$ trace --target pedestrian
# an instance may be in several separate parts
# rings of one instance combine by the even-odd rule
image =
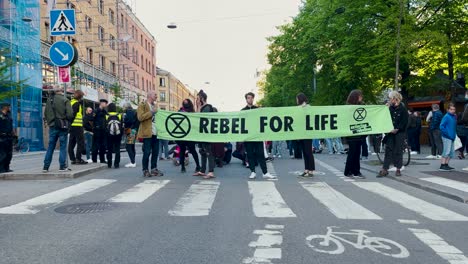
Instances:
[[[440,129],[442,137],[443,149],[441,161],[441,165],[438,171],[450,171],[455,169],[448,165],[450,160],[454,158],[454,142],[456,138],[456,128],[457,124],[456,109],[454,104],[450,103],[448,107],[448,111],[443,118],[440,124]]]
[[[304,163],[304,172],[300,175],[303,177],[311,177],[315,176],[313,174],[315,170],[315,162],[313,154],[312,139],[300,139],[302,140],[298,140],[298,142],[301,147]],[[308,103],[308,99],[306,95],[303,93],[299,93],[296,97],[296,101],[298,106],[301,107],[309,107]]]
[[[401,169],[403,165],[403,150],[404,140],[406,136],[407,131],[408,119],[408,112],[406,108],[402,103],[402,98],[401,94],[396,91],[392,91],[389,95],[389,108],[392,120],[393,127],[394,129],[387,134],[384,139],[385,145],[385,155],[383,167],[379,173],[377,177],[381,177],[388,176],[388,170],[391,163],[393,163],[396,168],[396,176],[401,176]]]
[[[215,159],[213,154],[212,149],[211,143],[201,142],[199,144],[201,159],[201,167],[200,171],[196,172],[193,176],[203,176],[204,179],[208,179],[215,178],[214,173]],[[201,113],[215,112],[214,107],[210,104],[207,103],[207,94],[201,89],[197,96],[197,103],[198,107]],[[207,166],[208,162],[208,174],[206,174]]]
[[[197,154],[196,148],[196,144],[195,142],[185,141],[177,141],[178,146],[180,147],[183,152],[187,151],[191,154],[192,154],[195,164],[196,164],[195,173],[196,175],[201,170],[198,153]],[[186,99],[182,102],[182,106],[179,110],[179,112],[184,112],[191,113],[195,112],[194,106],[192,101],[190,99]],[[186,168],[184,160],[185,160],[185,156],[181,156],[181,172],[184,173],[186,172]]]
[[[92,151],[92,157],[93,163],[97,163],[98,154],[99,156],[99,161],[103,164],[107,164],[107,161],[105,159],[107,147],[106,136],[106,121],[107,111],[106,109],[109,102],[105,99],[101,99],[99,107],[96,111],[94,116],[93,129],[93,137],[92,142],[93,140]]]
[[[124,133],[126,138],[125,143],[126,141],[126,150],[128,154],[130,162],[124,166],[127,168],[136,168],[136,159],[135,161],[136,153],[135,147],[137,131],[140,124],[137,117],[137,113],[132,107],[131,103],[127,103],[123,106],[125,107],[124,120]]]
[[[108,168],[112,168],[113,154],[115,152],[114,168],[118,169],[120,164],[120,148],[123,132],[123,116],[117,112],[117,106],[113,103],[108,104],[108,113],[106,117],[106,124],[107,130],[106,128],[107,144],[107,162]]]
[[[70,102],[63,94],[62,89],[55,89],[55,92],[51,93],[47,101],[44,114],[46,122],[49,128],[49,142],[44,161],[43,170],[44,174],[48,172],[52,161],[54,151],[58,140],[60,143],[59,165],[60,163],[59,172],[70,171],[66,162],[67,156],[67,150],[68,132],[70,127],[70,123],[73,119],[73,111]]]
[[[85,146],[83,124],[83,118],[82,99],[84,95],[83,91],[79,90],[76,90],[70,103],[72,107],[73,113],[73,120],[71,124],[70,131],[69,143],[68,148],[68,153],[70,158],[71,164],[75,165],[83,165],[89,163],[81,158],[83,152],[85,152]],[[76,147],[76,156],[75,153],[75,145]]]
[[[151,91],[147,93],[147,100],[140,103],[137,110],[137,115],[140,125],[138,131],[137,137],[143,139],[143,149],[142,168],[144,177],[160,176],[164,175],[162,171],[158,170],[157,165],[158,160],[159,144],[159,140],[157,134],[155,115],[157,111],[157,104],[156,106],[157,95]],[[151,155],[151,172],[149,169],[149,161]]]
[[[411,150],[411,155],[415,155],[418,154],[417,150],[417,146],[419,142],[419,136],[418,131],[420,131],[420,127],[418,130],[418,118],[416,112],[412,111],[413,110],[408,110],[408,116],[409,114],[408,123],[407,135],[408,141],[408,145],[410,146]]]
[[[344,175],[348,178],[354,179],[355,178],[362,179],[366,178],[361,174],[360,167],[360,162],[361,152],[366,136],[351,136],[346,138],[349,146],[344,172]],[[358,90],[352,90],[349,95],[346,103],[349,105],[363,105],[363,96],[362,91]]]
[[[429,136],[431,147],[431,155],[426,157],[426,158],[431,159],[436,159],[434,158],[440,159],[441,157],[442,152],[443,148],[442,140],[440,128],[440,123],[443,117],[443,115],[438,104],[433,104],[432,106],[432,110],[428,115],[426,119],[427,122],[430,122],[429,129]]]
[[[94,118],[93,109],[89,107],[86,110],[85,117],[84,115],[83,122],[84,134],[85,142],[86,154],[86,158],[88,163],[92,163],[92,148],[93,128]]]
[[[212,148],[212,152],[215,159],[215,163],[217,167],[222,168],[224,164],[223,162],[225,154],[225,143],[213,143],[211,144]]]
[[[287,146],[289,153],[290,158],[293,159],[294,157],[294,145],[295,141],[293,140],[288,140],[286,141],[287,145]]]
[[[168,140],[160,139],[159,142],[159,160],[171,159],[170,158],[168,153],[169,151],[169,142]],[[163,156],[163,152],[164,154],[164,159]]]
[[[13,127],[13,121],[11,117],[11,105],[8,103],[1,103],[0,106],[0,173],[12,172],[10,165],[12,158],[13,144],[13,140],[16,134]]]
[[[244,143],[247,155],[248,162],[251,173],[248,179],[255,179],[256,177],[255,164],[258,163],[262,171],[264,179],[274,179],[277,177],[270,174],[267,169],[265,155],[265,149],[264,142],[246,142]],[[247,106],[242,109],[243,111],[248,110],[257,109],[258,107],[254,105],[254,101],[255,95],[251,91],[245,95],[246,103],[247,101]]]
[[[273,158],[280,158],[282,157],[281,154],[283,146],[283,141],[272,141],[272,152]]]
[[[328,149],[329,154],[345,154],[344,147],[342,143],[341,138],[329,138],[325,139]]]

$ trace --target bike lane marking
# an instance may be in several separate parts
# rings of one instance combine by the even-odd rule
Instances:
[[[446,260],[452,264],[468,264],[468,258],[457,248],[447,243],[444,239],[427,229],[419,229],[409,228],[410,231],[421,241],[428,246],[437,254],[442,258]]]
[[[177,202],[173,209],[168,212],[170,216],[205,216],[209,215],[210,211],[215,199],[220,183],[221,182],[209,181],[198,181],[190,186],[190,187]]]
[[[341,193],[337,191],[330,186],[324,182],[299,182],[311,195],[321,203],[333,214],[340,219],[372,220],[382,220],[382,218],[359,204],[350,199]]]

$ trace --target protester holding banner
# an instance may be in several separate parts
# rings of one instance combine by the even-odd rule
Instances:
[[[215,178],[214,173],[215,160],[212,151],[211,143],[205,142],[201,142],[203,143],[199,143],[201,158],[201,164],[202,162],[201,170],[194,174],[194,176],[203,176],[204,179],[208,179]],[[205,113],[214,112],[214,107],[207,103],[207,94],[202,90],[199,91],[197,101],[201,113]],[[208,174],[205,174],[207,167],[207,161],[208,163]]]
[[[301,145],[301,146],[303,157],[305,167],[304,172],[300,175],[303,177],[313,177],[313,173],[315,170],[315,162],[312,149],[312,139],[303,139],[298,141],[298,144]],[[308,99],[304,93],[300,93],[296,96],[296,100],[299,107],[304,107],[308,106]]]
[[[246,149],[248,162],[251,173],[248,179],[256,179],[255,164],[258,162],[263,173],[263,179],[275,179],[276,177],[270,174],[267,169],[265,155],[264,146],[264,142],[245,142],[244,144]],[[251,91],[245,95],[246,103],[247,101],[247,106],[242,109],[242,111],[247,110],[257,109],[258,107],[253,104],[255,95]]]
[[[184,152],[188,150],[190,154],[192,154],[193,157],[196,165],[195,173],[197,174],[201,169],[199,159],[199,157],[196,150],[195,142],[185,141],[176,141],[179,146],[182,152]],[[190,113],[195,112],[193,102],[189,99],[185,99],[182,104],[183,104],[181,108],[180,107],[179,112],[188,112]],[[181,157],[181,172],[184,173],[186,172],[185,163],[184,164],[185,157],[183,154]]]
[[[361,150],[363,145],[365,141],[366,136],[350,136],[352,137],[347,137],[347,141],[349,146],[344,173],[345,176],[349,178],[357,178],[364,179],[365,177],[361,174],[360,169],[360,164]],[[347,105],[358,105],[362,104],[363,96],[362,92],[359,90],[353,90],[349,95],[347,101]]]
[[[401,169],[403,165],[403,145],[406,135],[408,120],[408,112],[405,106],[401,103],[402,99],[402,95],[396,91],[392,91],[389,95],[389,108],[392,120],[393,128],[384,138],[385,142],[385,157],[383,167],[379,173],[377,177],[383,177],[388,176],[388,170],[391,163],[393,163],[396,168],[396,176],[401,176]]]

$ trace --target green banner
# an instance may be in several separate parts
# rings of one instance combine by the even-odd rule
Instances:
[[[235,112],[199,113],[172,112],[160,110],[156,116],[156,124],[159,138],[170,140],[179,140],[203,142],[236,142],[257,141],[311,139],[330,138],[374,134],[390,132],[393,128],[390,113],[387,106],[371,106],[345,105],[343,106],[306,106],[266,108]]]

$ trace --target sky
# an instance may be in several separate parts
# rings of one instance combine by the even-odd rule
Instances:
[[[158,67],[168,70],[182,82],[192,89],[203,89],[208,95],[208,102],[214,106],[220,111],[238,111],[245,105],[244,94],[250,91],[256,92],[256,81],[255,74],[257,69],[262,70],[266,69],[268,64],[266,59],[268,43],[267,37],[278,34],[277,26],[284,24],[297,14],[300,0],[160,0],[129,0],[139,18],[148,29],[155,37],[157,42],[156,57]],[[167,25],[172,22],[176,23],[178,28],[174,30],[168,29]]]

